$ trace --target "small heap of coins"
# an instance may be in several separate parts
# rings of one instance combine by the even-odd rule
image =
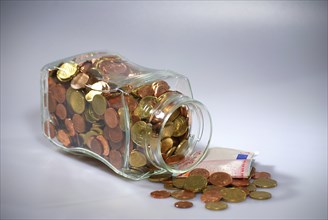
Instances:
[[[156,169],[147,159],[145,155],[145,146],[157,147],[160,142],[162,156],[167,165],[174,165],[184,160],[188,142],[190,122],[187,106],[180,106],[173,112],[163,128],[164,114],[152,114],[156,109],[171,97],[179,95],[179,91],[171,91],[168,83],[163,80],[144,82],[137,85],[130,84],[118,85],[111,83],[113,79],[122,79],[138,75],[140,70],[136,69],[118,56],[103,56],[89,60],[65,62],[49,70],[47,86],[48,90],[44,98],[44,104],[48,111],[48,117],[45,121],[44,126],[45,134],[52,139],[59,141],[62,145],[68,148],[74,148],[79,147],[87,149],[109,161],[113,166],[120,170],[124,166],[132,171],[144,173]],[[131,138],[127,140],[127,131]],[[128,157],[128,164],[123,160]]]
[[[258,191],[257,188],[272,188],[277,186],[277,182],[271,178],[271,174],[266,172],[257,172],[253,166],[249,179],[232,178],[228,173],[222,172],[217,172],[210,174],[208,170],[201,168],[197,168],[191,171],[187,177],[172,177],[172,175],[167,173],[158,175],[153,175],[148,178],[150,182],[164,183],[165,190],[157,190],[150,193],[151,197],[158,199],[167,198],[171,197],[178,200],[174,205],[176,208],[189,208],[193,206],[193,202],[185,201],[195,198],[197,193],[201,193],[200,198],[206,209],[213,210],[222,210],[227,208],[229,203],[237,203],[245,201],[247,197],[258,200],[266,200],[271,198],[271,193],[263,190]]]

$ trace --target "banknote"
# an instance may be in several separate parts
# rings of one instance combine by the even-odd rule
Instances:
[[[258,155],[258,153],[235,149],[230,148],[218,147],[214,147],[209,149],[207,154],[205,158],[196,168],[203,168],[207,169],[210,173],[219,172],[225,172],[229,174],[234,178],[248,178],[250,174],[254,157]],[[181,176],[188,176],[188,173],[186,173]]]

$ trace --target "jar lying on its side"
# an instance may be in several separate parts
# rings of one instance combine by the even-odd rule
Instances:
[[[105,52],[92,52],[74,56],[54,62],[43,67],[41,74],[41,104],[42,124],[45,136],[54,144],[66,151],[91,156],[101,161],[117,173],[125,177],[136,180],[146,178],[153,174],[168,172],[175,174],[187,172],[193,168],[205,157],[211,136],[211,121],[210,116],[204,105],[192,98],[192,93],[188,79],[182,75],[169,71],[149,69],[135,64],[125,59],[121,55]]]

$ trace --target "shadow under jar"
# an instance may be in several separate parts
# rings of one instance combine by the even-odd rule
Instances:
[[[150,69],[130,62],[118,54],[106,52],[88,52],[57,61],[44,66],[41,71],[41,116],[44,135],[53,143],[62,149],[68,152],[90,156],[100,160],[118,174],[131,179],[137,180],[146,178],[154,174],[169,172],[175,175],[189,171],[202,161],[206,154],[211,137],[212,130],[211,119],[205,106],[192,98],[192,92],[189,81],[185,76],[171,71]]]

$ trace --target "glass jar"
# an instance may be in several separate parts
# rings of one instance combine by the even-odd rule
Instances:
[[[41,71],[41,116],[44,135],[53,143],[65,151],[90,156],[99,160],[105,164],[118,174],[131,179],[137,180],[146,178],[153,174],[158,174],[169,172],[175,175],[189,171],[197,165],[205,157],[211,137],[212,128],[210,116],[205,106],[192,98],[192,93],[189,81],[186,77],[172,71],[151,69],[134,64],[118,54],[107,52],[91,52],[74,56],[51,63],[43,67]]]

